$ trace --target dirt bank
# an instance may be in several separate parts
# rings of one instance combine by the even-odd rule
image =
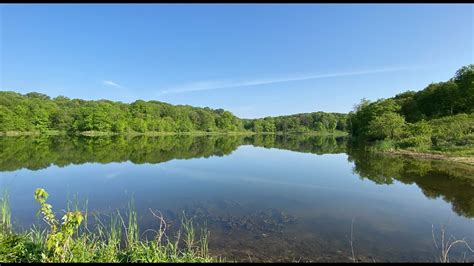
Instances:
[[[421,158],[439,160],[451,161],[454,162],[467,164],[473,166],[474,166],[474,157],[468,157],[452,156],[444,154],[438,154],[426,152],[417,152],[405,150],[393,150],[385,153],[392,154],[397,154],[404,155],[417,158]]]

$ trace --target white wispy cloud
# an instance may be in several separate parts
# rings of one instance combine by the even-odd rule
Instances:
[[[190,92],[201,91],[216,90],[221,89],[241,87],[261,85],[286,82],[307,80],[325,78],[338,77],[362,75],[389,72],[393,72],[407,70],[414,70],[423,68],[423,66],[400,66],[398,67],[391,67],[367,70],[344,72],[320,74],[295,75],[282,78],[273,78],[233,81],[220,81],[216,80],[212,81],[201,81],[184,84],[167,88],[159,92],[159,94],[174,94]]]
[[[104,80],[101,82],[105,85],[114,87],[121,88],[122,86],[113,81],[109,80]]]

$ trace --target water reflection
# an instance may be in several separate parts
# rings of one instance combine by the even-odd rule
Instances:
[[[149,137],[144,136],[126,137],[122,136],[102,137],[82,137],[51,136],[47,137],[36,137],[0,138],[0,148],[1,152],[0,171],[12,171],[23,168],[34,170],[45,168],[54,165],[62,167],[72,164],[81,164],[93,162],[101,163],[122,162],[130,161],[135,164],[150,163],[160,163],[175,159],[185,159],[214,156],[221,156],[229,154],[242,144],[242,138],[235,136],[222,137],[210,136],[171,136]]]
[[[438,160],[416,159],[410,157],[378,154],[364,151],[363,147],[348,147],[347,152],[349,161],[354,163],[354,170],[361,178],[370,180],[378,184],[391,184],[396,180],[405,184],[416,184],[422,191],[425,196],[429,198],[435,199],[440,197],[447,202],[451,203],[454,212],[465,217],[474,217],[474,167],[458,163],[447,162]]]
[[[160,163],[175,159],[207,158],[211,156],[220,156],[229,155],[241,145],[247,144],[269,148],[277,148],[318,154],[335,153],[342,153],[345,149],[345,141],[341,138],[323,137],[299,135],[285,135],[221,136],[203,136],[176,135],[155,137],[139,136],[132,137],[120,136],[85,137],[59,136],[27,137],[0,137],[0,171],[12,171],[24,168],[34,170],[46,168],[52,165],[63,167],[71,164],[124,162],[130,161],[135,164],[150,163]]]
[[[130,161],[135,164],[151,163],[155,164],[177,159],[206,158],[213,156],[222,156],[229,155],[241,145],[251,145],[259,147],[274,148],[306,153],[321,154],[348,153],[348,161],[354,163],[354,170],[362,179],[366,178],[378,184],[392,184],[395,179],[405,184],[416,184],[428,198],[436,198],[440,197],[452,204],[454,211],[458,214],[467,217],[474,217],[474,169],[470,166],[436,160],[416,159],[400,156],[390,156],[368,152],[363,147],[351,146],[347,139],[342,137],[337,138],[295,134],[289,135],[212,136],[195,136],[183,135],[150,137],[144,136],[121,136],[81,137],[65,136],[20,137],[0,137],[0,171],[13,171],[24,168],[32,170],[42,169],[54,165],[61,167],[73,164],[122,162]]]
[[[351,145],[346,138],[322,137],[306,135],[269,135],[223,136],[201,136],[72,137],[62,136],[40,137],[0,137],[0,184],[10,189],[13,216],[29,224],[36,218],[34,214],[38,206],[31,195],[36,187],[45,187],[51,193],[51,202],[56,209],[63,209],[68,192],[89,200],[89,210],[100,213],[125,209],[130,196],[134,195],[141,226],[145,230],[158,225],[148,209],[160,210],[171,224],[178,224],[183,211],[197,223],[206,225],[211,232],[210,247],[212,254],[242,261],[251,259],[255,261],[352,261],[349,240],[351,222],[355,217],[354,232],[356,256],[365,261],[424,261],[433,259],[431,224],[444,222],[446,217],[453,216],[450,229],[461,237],[474,237],[472,227],[474,214],[473,207],[474,179],[472,167],[450,163],[368,153],[363,148]]]

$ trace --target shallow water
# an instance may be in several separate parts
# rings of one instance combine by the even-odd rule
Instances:
[[[65,209],[67,200],[76,197],[83,201],[87,199],[88,212],[106,214],[117,209],[125,210],[130,199],[134,199],[141,228],[158,228],[158,223],[148,209],[160,210],[168,221],[178,221],[183,211],[199,225],[207,224],[210,233],[210,254],[231,260],[250,261],[352,261],[351,238],[355,257],[362,261],[435,261],[441,253],[434,246],[432,228],[439,245],[441,225],[446,229],[446,236],[463,237],[474,247],[474,173],[473,167],[443,162],[372,154],[352,146],[343,138],[304,136],[174,136],[152,137],[0,137],[0,187],[9,191],[12,214],[16,226],[25,227],[42,221],[34,215],[38,207],[33,197],[34,190],[39,187],[45,188],[50,194],[49,202],[58,210]],[[474,261],[474,255],[460,245],[450,252],[451,261],[461,260]]]

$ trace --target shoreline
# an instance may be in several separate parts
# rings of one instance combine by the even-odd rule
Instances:
[[[9,131],[5,132],[0,132],[0,137],[30,136],[50,136],[63,135],[86,136],[92,137],[95,136],[120,136],[118,135],[127,136],[159,136],[182,135],[251,135],[292,135],[297,134],[301,135],[322,136],[334,136],[339,137],[348,136],[349,134],[345,132],[316,132],[318,131],[310,132],[256,132],[248,131],[226,132],[206,132],[202,131],[186,132],[147,132],[143,133],[139,132],[124,132],[120,133],[112,132],[105,132],[91,131],[77,132],[70,134],[66,132],[62,131],[50,131],[46,132],[32,131],[23,132],[15,131]]]
[[[395,155],[400,155],[417,158],[425,159],[440,160],[453,162],[458,163],[466,164],[470,166],[474,166],[474,157],[457,156],[455,155],[443,154],[427,152],[422,152],[418,151],[418,152],[400,149],[399,150],[395,150],[384,152],[381,153]]]

